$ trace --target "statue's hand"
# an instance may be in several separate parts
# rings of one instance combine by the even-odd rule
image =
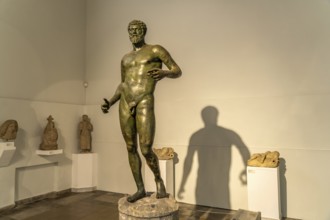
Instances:
[[[106,99],[105,98],[103,99],[105,103],[102,105],[101,104],[101,108],[103,112],[104,113],[108,113],[108,111],[110,108],[110,102]]]
[[[148,71],[148,76],[150,76],[157,81],[158,81],[164,78],[165,76],[166,78],[167,73],[166,71],[158,68],[154,68],[154,69]]]

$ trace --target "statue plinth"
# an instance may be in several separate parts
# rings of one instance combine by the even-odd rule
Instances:
[[[95,153],[80,153],[78,154],[72,154],[72,191],[75,192],[87,192],[94,191],[96,188],[96,176],[97,158],[97,154]]]
[[[59,149],[55,150],[36,150],[36,154],[44,156],[49,156],[54,155],[63,154],[63,149]]]
[[[152,195],[139,200],[133,203],[127,202],[127,196],[121,198],[118,202],[119,216],[119,220],[178,220],[179,216],[178,209],[179,211],[179,206],[174,198],[170,195],[169,198],[156,199],[156,193],[153,193]]]

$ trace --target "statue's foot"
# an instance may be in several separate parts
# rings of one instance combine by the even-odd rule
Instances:
[[[165,184],[164,186],[163,180],[159,180],[157,181],[156,179],[157,192],[156,197],[157,199],[169,197],[168,196],[167,192],[166,194]]]
[[[144,198],[145,196],[146,198],[146,194],[145,190],[140,190],[138,191],[134,194],[128,197],[127,196],[127,201],[131,203],[133,203],[140,199]]]

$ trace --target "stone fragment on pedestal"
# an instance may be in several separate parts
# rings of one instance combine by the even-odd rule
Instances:
[[[156,192],[150,196],[139,200],[133,203],[127,202],[127,196],[120,199],[118,203],[119,215],[119,220],[178,220],[179,218],[178,209],[179,211],[179,206],[174,198],[170,195],[169,198],[156,199]]]

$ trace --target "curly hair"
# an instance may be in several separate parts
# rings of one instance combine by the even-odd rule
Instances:
[[[147,27],[146,24],[142,21],[138,20],[135,20],[131,21],[128,25],[128,30],[130,26],[133,25],[137,25],[143,29],[145,35],[147,31]]]

